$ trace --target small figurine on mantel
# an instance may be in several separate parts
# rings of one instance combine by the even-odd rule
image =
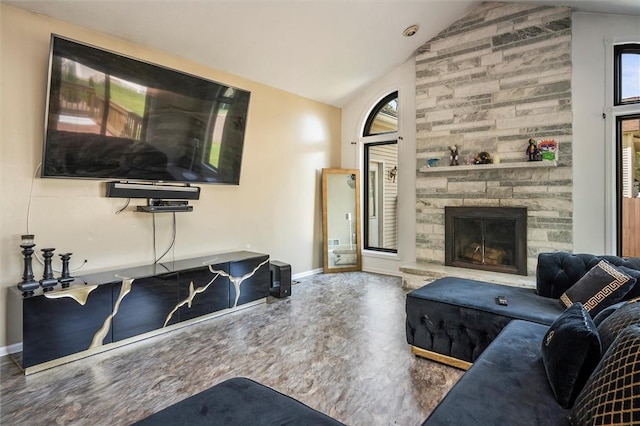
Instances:
[[[455,144],[450,147],[450,166],[458,166],[459,164],[459,157],[458,148]]]
[[[488,152],[484,151],[483,152],[479,152],[476,156],[474,162],[474,164],[492,164],[493,162],[491,156]]]
[[[438,158],[431,158],[426,160],[427,166],[428,168],[435,167],[437,167],[436,166],[440,159]]]
[[[528,156],[528,161],[541,161],[541,157],[540,152],[538,148],[537,142],[534,138],[530,138],[528,142],[529,144],[527,148],[526,152]]]
[[[542,139],[538,144],[538,149],[541,160],[548,160],[552,161],[557,160],[558,147],[558,143],[553,139]]]

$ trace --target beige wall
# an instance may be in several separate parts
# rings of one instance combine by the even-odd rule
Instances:
[[[149,263],[153,262],[152,215],[132,212],[133,206],[117,216],[115,212],[124,205],[125,199],[105,198],[103,182],[84,180],[32,179],[41,157],[47,62],[51,32],[56,34],[252,91],[240,186],[202,185],[201,200],[193,202],[194,212],[177,214],[177,235],[174,255],[176,259],[235,249],[247,249],[270,254],[272,258],[290,263],[294,274],[302,274],[322,267],[320,173],[322,167],[340,167],[341,110],[172,56],[5,5],[0,3],[0,204],[0,353],[6,344],[5,327],[5,288],[18,284],[23,272],[19,246],[21,234],[27,233],[27,209],[31,202],[29,231],[36,236],[37,248],[56,247],[57,253],[73,252],[72,268],[77,267],[85,258],[88,262],[80,273]],[[164,252],[171,240],[172,214],[158,214],[156,220],[158,253]],[[42,276],[42,265],[34,263],[36,279]],[[144,204],[144,200],[133,200],[132,205]]]

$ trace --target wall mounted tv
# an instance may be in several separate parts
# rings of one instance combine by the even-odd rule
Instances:
[[[51,41],[43,155],[41,177],[104,179],[130,181],[239,184],[244,139],[250,92],[70,40],[53,34]]]

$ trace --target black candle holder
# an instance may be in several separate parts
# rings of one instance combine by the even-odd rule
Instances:
[[[70,276],[69,263],[72,253],[65,253],[63,254],[59,254],[62,262],[62,270],[61,275],[58,279],[63,289],[69,287],[70,283],[74,281],[74,277]]]
[[[33,295],[34,290],[38,288],[39,284],[34,278],[32,267],[32,257],[35,245],[33,242],[34,236],[30,234],[26,235],[22,235],[22,244],[19,245],[22,249],[22,252],[24,264],[22,282],[18,284],[18,288],[22,291],[23,296],[26,297]]]
[[[44,248],[40,250],[43,252],[44,264],[44,268],[43,277],[39,283],[45,293],[53,289],[58,283],[58,279],[55,278],[53,274],[52,263],[52,259],[55,248]]]

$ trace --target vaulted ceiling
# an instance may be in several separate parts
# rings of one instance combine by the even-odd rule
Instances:
[[[406,61],[417,48],[482,2],[475,0],[423,0],[419,1],[389,0],[366,1],[362,0],[253,0],[249,1],[211,0],[38,0],[0,0],[5,3],[175,55],[224,71],[328,104],[341,106],[359,91]],[[523,2],[572,7],[578,11],[640,15],[640,0],[578,0],[532,1],[514,0]],[[403,36],[403,30],[412,25],[418,25],[420,29],[412,38]]]

